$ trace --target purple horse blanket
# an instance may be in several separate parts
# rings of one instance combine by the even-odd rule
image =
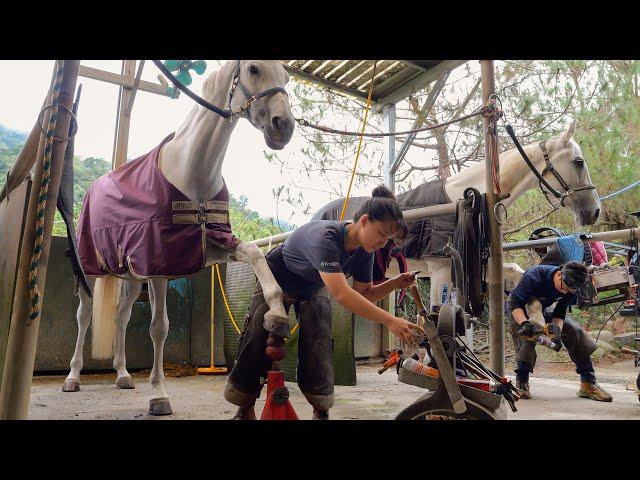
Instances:
[[[80,260],[85,273],[90,276],[123,275],[128,272],[137,278],[144,279],[154,277],[181,277],[195,274],[204,268],[206,259],[206,242],[210,241],[221,248],[234,249],[240,241],[233,235],[229,221],[228,206],[229,194],[225,183],[214,199],[207,201],[192,201],[166,179],[158,166],[158,159],[162,146],[174,137],[172,133],[150,152],[100,177],[91,185],[83,203],[78,230],[78,247]]]

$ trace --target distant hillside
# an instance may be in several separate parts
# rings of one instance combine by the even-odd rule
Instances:
[[[252,240],[280,233],[280,226],[284,232],[293,228],[283,220],[278,223],[275,219],[261,217],[258,213],[246,208],[248,200],[245,196],[241,195],[239,199],[230,196],[230,216],[234,234],[243,240]],[[95,179],[109,171],[111,163],[101,158],[91,157],[82,158],[74,156],[74,213],[77,221],[86,192]],[[7,173],[11,168],[26,139],[27,134],[15,131],[0,125],[0,188],[5,184]],[[56,213],[54,228],[54,235],[66,235],[65,227],[59,213]]]
[[[0,151],[8,151],[18,149],[18,152],[26,140],[28,134],[10,129],[0,124]]]

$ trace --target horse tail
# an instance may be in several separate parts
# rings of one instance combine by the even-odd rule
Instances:
[[[92,357],[96,359],[107,359],[112,358],[116,327],[115,319],[117,311],[117,306],[119,298],[119,285],[118,278],[114,276],[96,278],[93,295],[92,345]]]

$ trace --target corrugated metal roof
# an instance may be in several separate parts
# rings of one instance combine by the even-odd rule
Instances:
[[[465,60],[378,60],[375,77],[373,83],[372,101],[381,106],[388,103],[396,103],[416,91],[420,90],[436,79],[446,70],[450,71],[467,61]],[[292,76],[309,81],[315,84],[333,89],[361,99],[367,99],[368,91],[374,64],[374,60],[283,60],[284,67]]]

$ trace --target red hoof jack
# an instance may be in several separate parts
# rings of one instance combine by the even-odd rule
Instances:
[[[283,338],[274,336],[270,334],[267,341],[266,354],[272,361],[272,369],[268,372],[267,381],[267,396],[265,405],[260,420],[299,420],[289,400],[289,390],[285,387],[284,380],[284,372],[280,370],[278,362],[284,358],[285,354]]]

